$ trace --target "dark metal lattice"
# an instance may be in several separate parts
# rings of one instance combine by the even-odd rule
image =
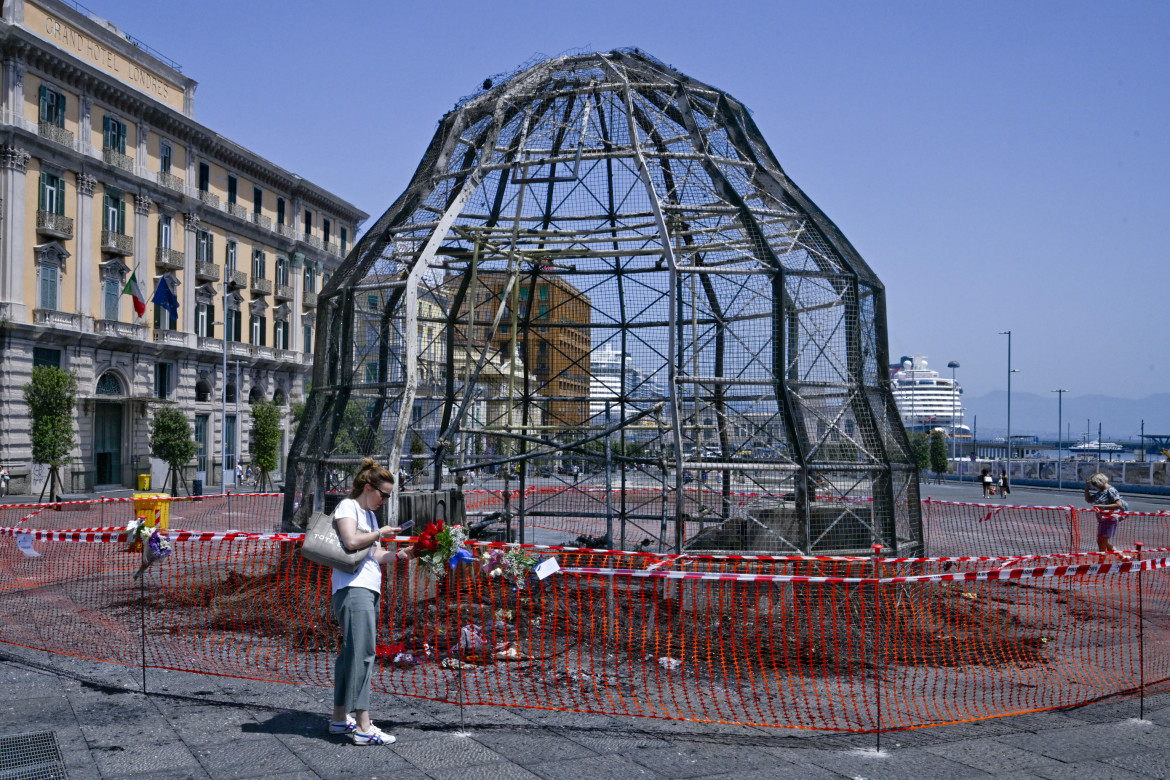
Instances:
[[[907,554],[923,547],[916,470],[888,385],[884,290],[877,277],[831,221],[787,177],[743,106],[726,93],[701,83],[634,49],[546,59],[465,100],[444,117],[409,187],[359,242],[320,296],[313,388],[287,464],[286,525],[296,527],[365,454],[419,472],[437,489],[458,484],[472,471],[479,486],[517,497],[504,506],[522,541],[535,541],[531,529],[568,512],[605,519],[608,545],[625,545],[645,530],[675,550],[867,551],[873,541]]]

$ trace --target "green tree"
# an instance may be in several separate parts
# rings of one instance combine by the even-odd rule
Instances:
[[[259,480],[260,489],[271,484],[269,476],[277,468],[279,455],[281,410],[277,404],[267,401],[260,401],[252,404],[252,424],[250,442],[250,451],[253,457],[253,462],[259,467],[261,474]]]
[[[57,502],[57,486],[61,484],[59,469],[70,460],[69,454],[72,450],[75,442],[73,423],[77,385],[76,375],[55,367],[34,366],[29,384],[25,386],[23,391],[32,421],[31,436],[33,461],[51,467],[46,485],[50,492],[50,502]]]
[[[175,406],[162,406],[156,410],[151,425],[150,449],[152,455],[167,463],[169,467],[168,479],[172,479],[172,495],[178,495],[178,485],[182,474],[181,469],[194,458],[196,451],[196,444],[193,438],[191,426],[184,412]]]
[[[920,473],[926,471],[930,466],[930,452],[929,439],[926,434],[919,432],[909,434],[912,454],[916,465]]]
[[[936,429],[931,432],[929,449],[930,467],[937,474],[946,473],[949,469],[949,462],[947,449],[946,436],[942,430]]]

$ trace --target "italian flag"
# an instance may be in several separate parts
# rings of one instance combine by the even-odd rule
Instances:
[[[140,318],[144,316],[146,309],[146,300],[143,294],[136,277],[136,273],[132,273],[122,292],[131,296],[133,300],[133,306],[137,317]]]

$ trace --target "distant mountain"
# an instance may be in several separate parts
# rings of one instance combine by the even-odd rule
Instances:
[[[1102,425],[1102,436],[1106,441],[1117,440],[1137,441],[1144,418],[1146,434],[1170,434],[1170,393],[1159,393],[1140,399],[1127,399],[1102,395],[1064,396],[1062,417],[1066,430],[1062,435],[1066,438],[1070,427],[1073,441],[1084,437],[1088,419],[1091,439],[1097,439],[1098,423]],[[1046,396],[1030,393],[1012,392],[1012,434],[1038,435],[1044,438],[1056,438],[1058,406],[1056,393]],[[977,435],[980,440],[1004,436],[1006,432],[1006,391],[994,391],[978,397],[964,397],[965,423],[970,426],[978,425]]]

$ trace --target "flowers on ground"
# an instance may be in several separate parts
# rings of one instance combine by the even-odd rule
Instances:
[[[413,547],[414,555],[425,568],[435,577],[440,578],[444,576],[448,567],[454,568],[460,560],[472,560],[473,556],[462,546],[467,538],[466,530],[460,525],[447,526],[441,519],[427,525],[416,541]]]

